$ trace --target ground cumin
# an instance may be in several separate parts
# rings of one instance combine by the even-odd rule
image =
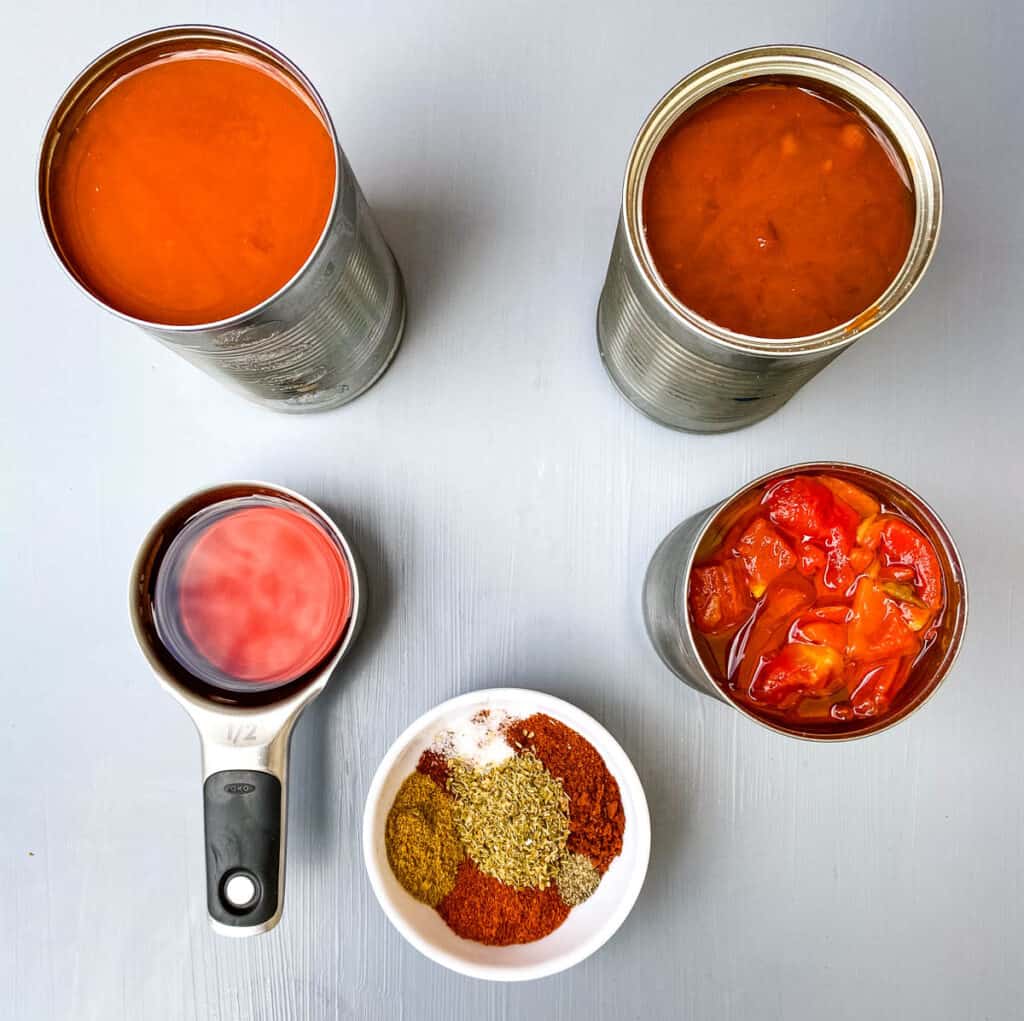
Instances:
[[[522,720],[511,722],[506,732],[507,741],[519,752],[532,751],[554,777],[561,780],[569,800],[570,832],[567,843],[568,850],[586,855],[602,875],[621,851],[625,819],[618,785],[595,748],[574,730],[544,714],[536,714]]]
[[[406,890],[420,901],[434,907],[451,891],[456,881],[459,864],[464,859],[464,852],[456,832],[452,809],[452,800],[433,780],[419,772],[413,772],[402,782],[386,821],[385,840],[388,859],[395,876]]]
[[[494,946],[527,943],[543,938],[561,925],[571,910],[562,899],[554,885],[543,889],[515,889],[484,873],[467,857],[460,865],[454,887],[436,908],[452,930],[461,937]]]

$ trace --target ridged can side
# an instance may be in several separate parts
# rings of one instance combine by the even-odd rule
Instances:
[[[646,629],[653,646],[664,663],[679,679],[698,692],[725,701],[718,688],[710,678],[684,625],[687,613],[687,584],[690,564],[706,524],[722,506],[716,505],[686,519],[670,532],[656,550],[645,577],[643,592],[643,612]]]
[[[273,409],[289,413],[332,409],[353,400],[368,389],[386,370],[400,343],[406,318],[405,294],[400,271],[346,162],[342,164],[343,191],[323,246],[295,284],[294,293],[283,295],[252,321],[235,326],[190,333],[145,328],[167,346],[238,393]]]
[[[631,257],[623,226],[620,220],[598,309],[598,342],[601,358],[615,385],[640,411],[658,422],[677,429],[700,432],[723,432],[754,424],[780,408],[839,352],[824,352],[813,358],[800,360],[719,351],[694,334],[679,336],[679,330],[670,325]]]

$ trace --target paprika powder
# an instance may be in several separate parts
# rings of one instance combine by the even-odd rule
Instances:
[[[563,900],[554,884],[544,889],[515,889],[482,872],[468,857],[461,862],[453,890],[438,904],[437,910],[451,929],[459,936],[493,946],[502,946],[532,942],[548,935],[564,922],[571,909]]]
[[[569,798],[570,832],[567,843],[568,851],[586,855],[602,875],[621,852],[625,821],[618,784],[595,748],[579,734],[564,724],[544,714],[537,714],[510,724],[507,729],[507,739],[519,752],[531,751],[556,779],[560,779]]]

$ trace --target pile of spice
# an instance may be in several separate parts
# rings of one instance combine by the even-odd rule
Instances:
[[[388,859],[396,878],[412,896],[436,909],[458,936],[494,946],[527,943],[544,937],[560,926],[573,908],[591,897],[614,858],[621,853],[625,819],[618,785],[595,748],[577,732],[543,713],[520,719],[493,708],[480,711],[439,734],[421,756],[416,770],[402,783],[388,816],[385,835]]]

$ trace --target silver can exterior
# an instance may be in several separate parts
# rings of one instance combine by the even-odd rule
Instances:
[[[667,535],[652,557],[645,578],[642,597],[644,621],[651,643],[666,666],[683,682],[700,693],[724,702],[759,724],[786,736],[833,742],[869,736],[901,722],[923,705],[939,686],[955,662],[964,641],[968,610],[967,582],[961,557],[950,533],[935,511],[915,492],[893,478],[869,468],[843,462],[809,462],[784,467],[761,476],[717,504],[687,518]],[[866,488],[889,506],[898,508],[929,537],[936,549],[942,566],[946,602],[939,636],[914,671],[926,670],[929,676],[916,695],[894,713],[850,732],[818,733],[783,727],[753,713],[718,684],[704,662],[693,634],[687,602],[689,576],[694,563],[722,539],[723,521],[734,506],[770,481],[791,475],[829,473]]]
[[[751,425],[778,410],[795,392],[858,338],[888,317],[911,293],[933,257],[941,223],[942,185],[937,157],[927,131],[912,107],[893,86],[869,69],[844,56],[807,46],[765,46],[732,53],[701,67],[675,85],[657,104],[635,138],[627,164],[620,214],[607,274],[598,307],[597,332],[600,356],[616,387],[643,413],[667,427],[699,432],[722,432]],[[721,87],[760,77],[798,79],[844,96],[883,128],[908,170],[915,197],[915,226],[908,255],[899,273],[873,306],[854,320],[813,336],[778,340],[750,337],[732,332],[703,318],[681,304],[661,281],[650,256],[643,228],[642,203],[644,181],[654,150],[683,112]]]
[[[137,326],[234,391],[272,410],[295,413],[333,409],[355,399],[381,377],[393,358],[402,338],[406,315],[406,298],[400,270],[374,219],[341,148],[328,111],[319,94],[299,68],[268,44],[237,31],[213,26],[183,25],[152,30],[118,44],[95,60],[68,88],[50,119],[43,139],[38,168],[39,203],[45,232],[60,262],[75,282],[105,309]],[[166,50],[191,46],[208,46],[246,52],[271,63],[302,89],[317,109],[331,135],[336,157],[335,193],[326,226],[306,262],[283,288],[254,308],[215,323],[181,326],[148,322],[124,314],[102,301],[79,279],[72,264],[64,256],[49,210],[49,170],[68,119],[102,92],[125,69]]]

